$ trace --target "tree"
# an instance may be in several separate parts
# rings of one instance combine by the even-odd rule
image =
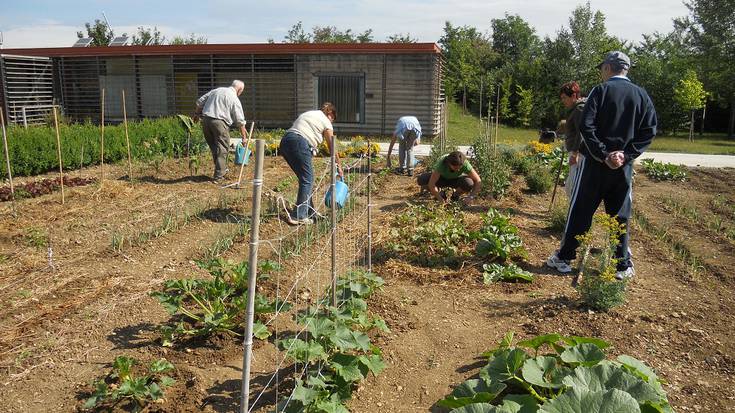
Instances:
[[[92,38],[91,46],[108,46],[115,36],[114,37],[114,32],[107,23],[96,19],[93,26],[89,23],[85,23],[86,37],[82,31],[77,31],[77,37],[80,38],[88,37]]]
[[[492,52],[489,40],[475,28],[469,26],[455,27],[446,21],[443,36],[438,41],[443,53],[445,64],[445,74],[444,83],[446,94],[455,98],[460,97],[464,110],[468,108],[468,100],[472,96],[477,96],[479,90],[481,77],[489,70]]]
[[[730,116],[728,124],[728,137],[735,137],[735,71],[735,17],[735,0],[692,0],[685,3],[691,13],[689,17],[675,20],[675,26],[685,31],[688,35],[687,40],[695,55],[705,84],[708,90],[713,91],[713,96],[721,105],[730,107]]]
[[[656,108],[658,123],[658,129],[664,132],[676,132],[682,125],[681,120],[686,114],[674,100],[674,90],[688,68],[695,67],[690,53],[687,49],[680,32],[674,31],[667,34],[654,33],[649,35],[644,35],[644,40],[634,48],[630,56],[635,63],[635,67],[629,72],[629,77],[637,84],[645,88],[652,100]]]
[[[415,38],[414,38],[409,34],[411,33],[402,34],[404,33],[398,33],[391,35],[387,38],[387,42],[390,43],[415,43],[419,40]]]
[[[132,45],[161,45],[165,44],[165,36],[162,36],[160,31],[155,26],[152,30],[150,27],[146,28],[139,26],[136,34],[132,38]]]
[[[294,24],[284,37],[283,43],[368,43],[373,42],[372,29],[368,29],[361,33],[354,33],[349,29],[343,31],[334,26],[314,26],[311,33],[306,33],[303,28],[303,24],[300,20],[298,23]]]
[[[608,51],[621,50],[628,51],[623,42],[607,34],[604,14],[599,11],[592,11],[589,1],[587,3],[574,9],[569,20],[570,38],[574,51],[572,58],[574,71],[573,76],[588,90],[601,81],[599,71],[596,67]]]
[[[682,109],[690,111],[691,117],[690,117],[689,140],[693,142],[694,120],[694,112],[699,109],[703,108],[706,102],[707,93],[705,91],[703,85],[699,80],[695,71],[690,69],[686,71],[684,78],[680,80],[678,85],[674,90],[674,99]]]
[[[207,44],[207,38],[202,36],[196,36],[194,33],[190,33],[188,37],[176,36],[171,40],[170,45],[186,45],[203,44]]]
[[[369,29],[359,34],[352,33],[351,28],[344,31],[340,30],[334,26],[315,26],[312,31],[312,43],[369,43],[373,41],[372,33],[372,29]]]
[[[311,36],[304,31],[303,26],[301,20],[293,26],[292,27],[284,38],[284,43],[311,43]]]
[[[516,116],[519,124],[525,127],[529,127],[531,123],[531,119],[533,108],[533,92],[531,89],[527,89],[518,84],[516,86],[519,99],[517,107],[517,114]]]
[[[505,121],[511,120],[514,118],[511,109],[510,99],[511,95],[511,88],[513,80],[510,76],[504,77],[501,83],[501,87],[499,105],[499,117]]]

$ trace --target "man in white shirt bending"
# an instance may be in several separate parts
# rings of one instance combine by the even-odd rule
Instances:
[[[244,82],[235,79],[229,87],[220,87],[212,90],[199,98],[196,102],[195,118],[201,116],[203,120],[203,134],[212,154],[214,165],[214,172],[213,179],[215,183],[219,182],[224,176],[227,171],[227,155],[229,148],[229,129],[233,126],[238,126],[241,132],[243,146],[247,140],[246,123],[241,103],[238,97],[244,91]]]

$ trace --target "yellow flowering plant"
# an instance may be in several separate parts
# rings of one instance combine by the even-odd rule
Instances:
[[[625,227],[615,217],[603,213],[595,215],[593,228],[583,235],[576,237],[580,243],[582,253],[579,262],[579,269],[582,280],[579,285],[578,289],[583,300],[590,307],[598,310],[605,311],[617,306],[622,305],[625,301],[625,295],[626,281],[618,281],[615,277],[617,270],[618,259],[615,258],[615,253],[619,243],[619,237],[625,233]]]

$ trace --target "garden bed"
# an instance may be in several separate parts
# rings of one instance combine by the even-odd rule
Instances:
[[[721,232],[684,217],[675,219],[666,196],[685,201],[710,220],[719,215],[723,227],[735,226],[735,217],[727,214],[735,203],[735,172],[728,170],[693,170],[685,183],[653,182],[641,174],[636,177],[635,207],[653,227],[666,230],[668,241],[658,232],[633,224],[632,245],[637,274],[628,291],[626,304],[607,313],[592,312],[581,304],[569,277],[559,277],[544,267],[542,262],[558,246],[559,233],[545,229],[550,194],[533,195],[525,191],[524,178],[517,176],[501,201],[485,200],[463,212],[479,223],[489,206],[511,212],[511,222],[518,227],[529,257],[518,265],[535,275],[533,284],[482,283],[482,267],[474,265],[426,268],[394,256],[374,269],[386,282],[385,288],[369,301],[370,309],[385,319],[391,331],[370,337],[382,350],[388,368],[359,386],[348,407],[354,412],[447,411],[434,405],[457,384],[477,373],[487,360],[475,358],[495,345],[510,330],[520,339],[548,333],[599,337],[612,344],[610,355],[629,354],[651,365],[668,384],[664,386],[675,411],[728,411],[734,402],[735,302],[732,279],[735,269],[733,246]],[[238,340],[220,335],[205,341],[189,341],[177,349],[161,348],[156,326],[169,320],[167,312],[149,295],[167,280],[205,274],[193,262],[224,237],[236,234],[219,255],[239,262],[247,258],[247,240],[233,232],[233,223],[248,217],[250,190],[221,190],[202,176],[189,177],[188,165],[172,159],[156,169],[139,164],[134,185],[115,179],[70,190],[64,207],[53,194],[18,201],[19,218],[14,219],[6,202],[0,224],[0,300],[8,304],[0,321],[0,403],[11,412],[78,411],[91,390],[89,383],[104,373],[117,355],[128,355],[147,362],[164,357],[176,367],[176,385],[152,411],[174,412],[235,411],[239,402],[242,347]],[[387,241],[391,222],[409,200],[420,200],[413,178],[389,176],[374,198],[374,243]],[[134,234],[159,227],[168,213],[208,203],[189,223],[118,251],[111,248],[114,233]],[[269,377],[279,353],[272,341],[256,341],[253,371],[256,389]],[[264,185],[293,195],[296,184],[282,158],[267,159]],[[315,262],[327,240],[320,239],[283,263],[283,274],[294,276]],[[322,294],[328,279],[312,280],[297,291],[300,301]],[[268,411],[272,402],[288,393],[289,382],[258,405],[259,411]],[[281,222],[269,219],[260,227],[263,238],[279,234]],[[287,316],[273,328],[277,336],[295,327]],[[113,165],[107,177],[119,178],[127,174],[126,166]],[[89,178],[100,176],[97,167],[83,170],[81,176]],[[264,283],[264,293],[274,293],[276,283]],[[672,239],[689,252],[688,258],[673,246]],[[328,273],[328,259],[321,264]]]

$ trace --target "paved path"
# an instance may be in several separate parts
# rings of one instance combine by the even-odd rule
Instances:
[[[668,163],[680,164],[690,167],[706,167],[721,168],[726,167],[735,168],[735,156],[729,155],[709,155],[681,153],[647,152],[639,159],[653,158],[656,161]],[[431,149],[431,145],[425,144],[419,144],[415,150],[416,156],[428,156]],[[385,142],[380,142],[380,154],[386,154],[388,149],[389,143]],[[457,148],[465,153],[469,148],[469,146],[460,146]],[[397,155],[398,148],[396,143],[393,150],[393,155]]]

